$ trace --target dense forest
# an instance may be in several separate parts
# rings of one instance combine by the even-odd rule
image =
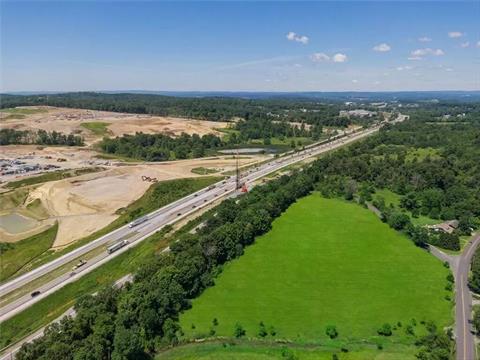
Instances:
[[[14,145],[19,144],[24,145],[28,144],[45,145],[84,146],[84,139],[80,136],[71,134],[67,135],[55,131],[49,132],[42,130],[36,131],[8,129],[0,129],[0,145]]]
[[[351,108],[340,103],[326,103],[311,99],[285,98],[259,99],[249,99],[225,97],[176,97],[159,95],[137,94],[109,94],[89,92],[69,93],[47,95],[31,95],[27,96],[15,95],[2,95],[1,108],[9,108],[19,106],[27,106],[44,105],[74,108],[167,116],[176,116],[216,121],[228,121],[239,119],[258,118],[291,122],[302,122],[312,125],[345,127],[353,123],[367,121],[367,119],[340,117],[338,111]],[[363,109],[376,110],[373,106],[362,105]]]
[[[467,123],[448,125],[429,124],[427,119],[417,119],[384,128],[379,134],[323,157],[304,167],[303,171],[296,171],[253,189],[248,195],[226,200],[205,216],[205,225],[194,234],[186,232],[178,235],[169,253],[153,255],[138,269],[133,282],[122,289],[106,288],[95,296],[87,295],[81,298],[75,306],[77,318],[66,318],[59,323],[50,326],[43,337],[23,346],[17,356],[18,360],[37,359],[150,359],[161,348],[178,343],[182,334],[178,321],[179,313],[190,306],[190,300],[212,285],[215,277],[223,264],[243,254],[244,248],[254,242],[256,237],[269,231],[273,220],[282,214],[293,202],[315,190],[322,192],[325,196],[338,196],[364,204],[370,201],[376,189],[387,188],[401,195],[402,210],[386,207],[383,211],[383,218],[391,227],[408,235],[416,245],[423,246],[433,239],[424,226],[413,226],[411,219],[416,212],[440,219],[460,218],[459,231],[465,233],[477,225],[480,214],[480,180],[478,176],[480,163],[480,128],[478,124]],[[442,354],[448,354],[452,343],[448,336],[430,324],[426,336],[418,339],[417,344],[421,349],[418,357],[422,359],[443,359]],[[434,149],[433,155],[425,155],[419,149]]]
[[[223,145],[222,139],[214,135],[208,134],[201,137],[196,134],[191,136],[184,133],[177,137],[171,137],[167,135],[159,134],[151,134],[137,133],[134,135],[125,135],[121,137],[111,138],[104,138],[99,145],[102,151],[108,153],[141,160],[152,161],[161,161],[201,157],[205,156],[207,151],[218,148]]]

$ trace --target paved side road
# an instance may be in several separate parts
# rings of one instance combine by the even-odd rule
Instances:
[[[455,297],[456,305],[455,313],[456,327],[456,356],[457,360],[476,360],[476,355],[472,323],[472,298],[471,293],[468,287],[468,278],[471,261],[476,249],[480,244],[480,234],[477,234],[466,246],[463,252],[458,258],[458,266],[456,270],[455,280],[456,299]]]

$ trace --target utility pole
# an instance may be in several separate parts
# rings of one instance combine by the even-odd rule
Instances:
[[[238,160],[239,156],[238,146],[237,144],[236,161],[236,190],[237,190],[241,187],[240,184],[240,179],[239,162]]]

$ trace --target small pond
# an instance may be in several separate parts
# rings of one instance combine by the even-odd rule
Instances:
[[[24,232],[32,229],[36,227],[38,223],[38,221],[34,219],[26,217],[20,214],[13,212],[15,213],[4,214],[6,215],[0,215],[0,228],[1,228],[8,233],[12,234],[16,234]]]

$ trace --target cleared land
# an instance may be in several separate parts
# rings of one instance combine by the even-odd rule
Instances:
[[[433,320],[441,327],[451,324],[451,302],[444,297],[451,294],[444,289],[448,272],[438,260],[415,246],[406,238],[379,221],[373,213],[356,205],[335,199],[324,199],[316,193],[299,201],[290,207],[284,215],[274,221],[272,231],[257,239],[256,244],[248,248],[242,257],[226,265],[216,280],[216,285],[206,290],[204,294],[192,302],[193,308],[181,315],[181,325],[187,337],[207,337],[215,317],[218,321],[215,334],[232,337],[236,322],[240,323],[246,331],[246,336],[256,337],[259,329],[259,322],[263,321],[267,328],[273,326],[277,333],[275,338],[289,339],[296,342],[329,343],[325,330],[327,325],[335,325],[339,333],[338,341],[384,341],[377,334],[377,329],[385,323],[396,324],[400,321],[404,327],[399,327],[389,341],[412,343],[413,337],[405,334],[405,326],[413,321]],[[419,324],[415,329],[416,334],[423,332]],[[274,340],[272,336],[268,334],[267,339]]]
[[[36,107],[26,107],[10,109],[4,109],[0,114],[0,123],[2,128],[14,128],[18,130],[36,130],[41,129],[49,131],[57,131],[68,134],[73,133],[84,136],[86,143],[91,144],[98,141],[107,133],[113,136],[120,136],[137,132],[152,133],[165,133],[173,135],[178,135],[183,133],[203,135],[211,133],[222,134],[215,128],[225,128],[229,124],[224,122],[203,121],[183,118],[154,116],[79,109],[61,108],[42,106]]]

